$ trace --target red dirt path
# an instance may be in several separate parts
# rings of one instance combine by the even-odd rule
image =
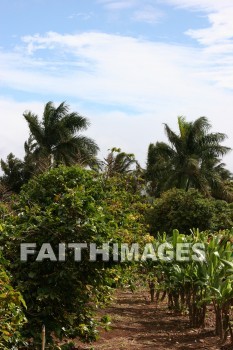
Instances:
[[[101,331],[100,339],[96,342],[90,345],[84,345],[77,342],[76,345],[77,349],[84,350],[140,350],[144,349],[149,350],[165,350],[169,349],[178,350],[189,350],[193,349],[198,350],[216,350],[221,348],[218,338],[214,334],[213,328],[214,326],[214,315],[210,312],[207,322],[206,330],[194,329],[189,328],[187,316],[177,316],[168,311],[164,303],[156,307],[155,303],[150,303],[145,292],[140,292],[132,293],[129,291],[122,291],[117,293],[116,297],[112,305],[106,309],[101,311],[100,314],[107,314],[111,316],[112,324],[111,330],[107,331]]]

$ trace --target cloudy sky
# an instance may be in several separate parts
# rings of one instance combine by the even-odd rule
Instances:
[[[176,129],[177,116],[182,115],[191,121],[203,115],[209,118],[214,130],[228,134],[227,146],[233,147],[233,0],[227,0],[0,0],[0,158],[4,158],[11,151],[19,157],[23,157],[23,144],[28,136],[27,125],[22,115],[26,109],[41,115],[45,102],[53,101],[57,104],[65,100],[73,110],[89,118],[91,126],[85,134],[95,139],[101,149],[100,157],[105,156],[109,148],[120,147],[127,152],[134,153],[141,163],[145,165],[148,143],[164,140],[163,122]],[[229,168],[233,171],[233,153],[224,159]]]

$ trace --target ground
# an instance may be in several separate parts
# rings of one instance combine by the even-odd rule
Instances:
[[[161,350],[169,349],[178,350],[187,350],[192,349],[199,350],[204,349],[213,350],[222,349],[219,340],[214,334],[214,316],[210,309],[205,330],[195,329],[191,329],[188,324],[188,316],[175,315],[167,309],[166,302],[158,305],[149,302],[148,295],[145,291],[140,291],[133,293],[127,290],[117,293],[111,306],[99,313],[111,315],[112,326],[110,331],[101,331],[100,338],[98,341],[90,345],[84,345],[76,342],[76,349],[83,350],[140,350],[144,349],[148,350],[152,349]]]

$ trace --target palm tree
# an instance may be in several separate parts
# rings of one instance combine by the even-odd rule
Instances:
[[[133,170],[133,165],[139,166],[139,165],[135,158],[134,154],[122,152],[120,148],[114,148],[116,147],[112,148],[102,164],[102,169],[105,173],[107,177],[111,177],[115,175],[120,174],[124,175],[132,172]]]
[[[63,101],[56,109],[53,102],[49,101],[45,106],[41,122],[38,118],[38,116],[29,111],[25,112],[23,115],[28,123],[32,139],[31,144],[31,148],[35,157],[44,163],[47,163],[49,167],[57,166],[60,164],[70,165],[76,163],[87,165],[92,164],[95,160],[96,155],[99,148],[93,140],[80,134],[81,131],[86,130],[90,123],[86,118],[75,112],[69,113],[69,106]]]
[[[226,139],[226,135],[221,133],[209,133],[211,126],[206,117],[201,117],[193,122],[187,122],[184,117],[178,117],[178,122],[179,132],[178,134],[171,130],[169,126],[165,123],[165,132],[168,139],[169,143],[161,142],[149,145],[147,163],[147,168],[146,175],[152,186],[152,192],[158,195],[163,191],[173,187],[187,190],[191,187],[196,188],[208,196],[212,194],[212,189],[222,188],[223,181],[230,177],[230,173],[226,170],[221,162],[221,158],[231,150],[227,147],[220,144]]]

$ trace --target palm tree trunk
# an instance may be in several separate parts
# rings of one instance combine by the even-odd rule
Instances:
[[[186,184],[186,188],[185,191],[187,192],[189,188],[190,184],[190,180],[189,177]]]
[[[55,165],[54,159],[54,155],[51,153],[50,152],[49,159],[49,168],[54,168],[54,163]]]

